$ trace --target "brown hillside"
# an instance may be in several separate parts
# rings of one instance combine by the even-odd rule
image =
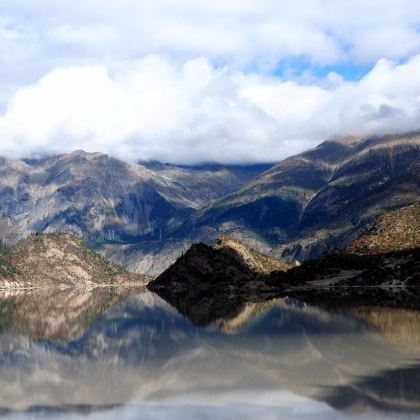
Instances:
[[[146,285],[149,279],[147,276],[130,273],[123,268],[107,260],[92,250],[81,240],[70,234],[43,234],[39,235],[32,235],[18,243],[13,247],[2,247],[0,254],[0,289],[17,288],[60,287],[69,286],[90,288],[88,287],[119,285]]]
[[[347,250],[351,253],[362,254],[374,254],[392,252],[411,249],[420,247],[420,203],[415,204],[388,213],[378,218],[377,222],[364,234],[352,243]]]

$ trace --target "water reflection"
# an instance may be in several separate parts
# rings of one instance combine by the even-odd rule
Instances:
[[[68,340],[84,332],[87,326],[106,310],[128,296],[129,290],[125,289],[104,288],[89,289],[60,289],[21,291],[0,291],[0,332],[12,329],[34,338],[43,339],[57,339]]]
[[[69,417],[88,413],[99,418],[154,418],[158,417],[201,418],[264,418],[271,417],[292,418],[302,416],[316,418],[337,418],[343,408],[347,415],[368,411],[382,417],[388,409],[398,413],[420,413],[420,343],[419,314],[413,310],[360,307],[343,310],[328,310],[293,299],[281,297],[249,302],[238,298],[236,304],[221,312],[214,311],[214,304],[209,304],[210,314],[199,307],[199,318],[191,307],[181,313],[155,294],[143,290],[137,291],[97,289],[89,292],[60,291],[0,296],[0,414],[22,417],[55,415],[63,409]]]

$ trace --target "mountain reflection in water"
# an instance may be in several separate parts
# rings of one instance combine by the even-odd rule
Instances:
[[[0,414],[13,418],[56,417],[58,412],[70,418],[89,415],[93,418],[297,418],[355,418],[368,412],[370,418],[420,416],[420,312],[395,308],[360,307],[343,310],[327,310],[288,298],[280,298],[249,302],[237,298],[237,307],[221,312],[230,315],[203,314],[203,307],[197,308],[201,313],[196,317],[191,308],[182,314],[154,293],[141,290],[96,289],[86,292],[71,290],[38,291],[16,294],[0,294]]]

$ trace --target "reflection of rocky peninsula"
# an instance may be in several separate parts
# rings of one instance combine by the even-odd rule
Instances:
[[[86,327],[105,311],[123,299],[128,294],[128,290],[113,288],[99,288],[94,290],[68,289],[45,289],[22,292],[0,292],[0,331],[13,330],[37,339],[53,339],[68,340],[82,334]]]
[[[33,291],[29,294],[5,295],[0,302],[0,412],[41,408],[48,410],[98,410],[131,403],[152,404],[167,400],[168,396],[189,402],[192,394],[207,397],[213,394],[286,392],[327,403],[330,407],[364,411],[387,410],[420,413],[419,397],[420,381],[417,362],[420,358],[420,289],[415,287],[419,282],[419,248],[392,250],[388,239],[385,254],[369,254],[370,244],[377,243],[376,229],[363,242],[363,252],[338,252],[295,266],[280,263],[226,237],[211,245],[196,244],[172,266],[148,286],[152,291],[117,293],[116,289],[97,288],[92,291],[61,290]],[[97,263],[100,257],[89,254]]]

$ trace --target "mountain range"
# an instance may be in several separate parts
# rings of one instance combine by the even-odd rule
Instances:
[[[292,257],[299,260],[316,257],[322,253],[335,247],[342,247],[354,239],[382,213],[417,202],[420,197],[420,134],[366,138],[349,138],[338,141],[326,141],[314,149],[284,160],[235,192],[213,203],[195,214],[194,229],[204,226],[217,230],[254,238],[254,242],[277,248],[277,253],[284,257]]]
[[[126,163],[103,154],[78,151],[63,155],[31,160],[0,159],[0,236],[5,243],[13,243],[35,232],[70,231],[77,234],[107,257],[133,271],[155,275],[161,273],[195,242],[210,243],[224,233],[272,256],[301,261],[315,257],[334,248],[344,248],[382,214],[418,202],[420,195],[420,133],[376,137],[349,138],[326,141],[315,148],[275,164],[245,165],[219,165],[179,166],[154,162]]]

